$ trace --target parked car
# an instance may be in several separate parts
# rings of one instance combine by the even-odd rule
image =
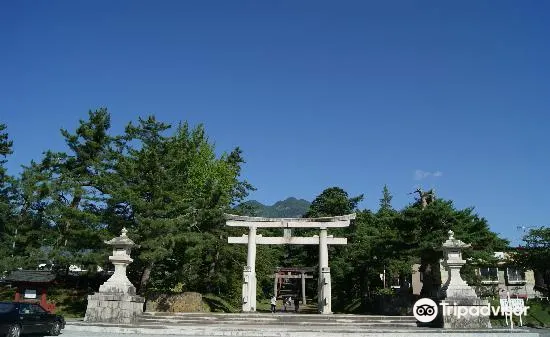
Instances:
[[[0,302],[0,335],[4,335],[8,337],[18,337],[23,334],[45,334],[54,336],[58,336],[65,325],[65,321],[63,317],[59,315],[49,313],[39,305],[34,303],[16,302]]]

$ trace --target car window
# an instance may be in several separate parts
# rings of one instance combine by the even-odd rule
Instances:
[[[32,312],[38,314],[42,314],[47,312],[40,306],[36,304],[33,304],[32,307]]]
[[[32,313],[31,306],[30,304],[26,303],[21,303],[19,307],[19,313],[22,314],[30,314]]]
[[[10,303],[0,303],[0,313],[6,313],[12,311],[14,307],[14,305]]]

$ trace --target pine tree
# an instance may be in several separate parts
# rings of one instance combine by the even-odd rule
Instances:
[[[110,116],[105,108],[89,112],[88,120],[81,120],[74,134],[66,130],[60,130],[70,151],[60,152],[47,151],[40,162],[33,162],[23,170],[21,182],[22,196],[27,214],[37,217],[35,229],[42,227],[41,252],[47,252],[47,259],[52,261],[56,266],[68,272],[68,268],[71,264],[93,267],[104,260],[104,249],[103,240],[106,236],[106,224],[102,222],[102,208],[108,196],[104,192],[103,179],[110,166],[109,149],[113,140],[108,133],[110,126]],[[29,237],[27,242],[33,241]]]
[[[10,224],[13,218],[13,207],[10,194],[12,179],[8,175],[5,166],[7,160],[7,156],[11,154],[13,142],[9,139],[6,124],[0,124],[0,257],[0,274],[7,270],[10,263],[7,259],[13,253],[10,248],[12,248],[12,236],[14,228]]]
[[[223,270],[230,265],[228,261],[235,256],[225,244],[224,223],[223,213],[235,202],[246,196],[249,184],[238,180],[242,161],[240,150],[236,149],[228,155],[217,156],[201,125],[191,129],[187,123],[180,124],[173,135],[167,135],[172,126],[160,122],[152,116],[139,120],[136,126],[131,123],[127,126],[125,135],[118,140],[119,147],[114,172],[111,176],[109,194],[111,198],[108,203],[112,230],[117,231],[123,226],[129,229],[129,234],[142,246],[136,251],[137,257],[132,267],[138,288],[142,293],[150,289],[169,289],[183,283],[186,289],[222,292],[233,286],[223,275]]]

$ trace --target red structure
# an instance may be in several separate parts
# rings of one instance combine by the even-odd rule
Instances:
[[[16,270],[9,275],[6,280],[16,287],[16,291],[14,301],[17,302],[28,302],[37,303],[48,312],[53,313],[55,312],[55,304],[47,302],[47,293],[48,287],[52,284],[55,279],[55,275],[49,271],[29,270]]]

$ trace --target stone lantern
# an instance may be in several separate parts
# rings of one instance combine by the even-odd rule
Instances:
[[[444,255],[444,260],[443,265],[448,273],[447,279],[440,292],[441,304],[443,315],[443,328],[490,328],[491,324],[489,318],[490,313],[488,301],[480,299],[476,294],[474,289],[467,284],[462,278],[460,274],[461,267],[467,263],[462,258],[462,250],[472,246],[454,238],[454,231],[448,230],[449,238],[443,243],[442,248]]]
[[[449,229],[449,239],[443,243],[442,248],[444,255],[444,261],[442,265],[444,266],[448,273],[447,282],[441,287],[441,295],[445,298],[451,297],[452,298],[478,298],[475,292],[462,278],[460,272],[461,268],[467,262],[462,259],[462,250],[472,246],[454,238],[454,232]]]
[[[90,322],[127,323],[125,324],[135,323],[137,319],[143,312],[143,305],[145,300],[142,296],[137,296],[135,288],[126,275],[127,266],[134,260],[130,256],[132,247],[139,247],[127,235],[127,230],[123,228],[120,236],[104,242],[113,247],[113,255],[108,258],[115,265],[115,270],[113,274],[105,283],[100,286],[99,291],[93,295],[88,295],[88,304],[84,321]]]
[[[114,274],[104,284],[100,286],[99,291],[101,293],[115,293],[135,295],[135,288],[128,278],[126,272],[127,267],[133,260],[130,256],[132,247],[140,248],[127,235],[127,230],[123,228],[120,236],[104,242],[113,247],[113,255],[108,258],[113,264],[115,268]]]

